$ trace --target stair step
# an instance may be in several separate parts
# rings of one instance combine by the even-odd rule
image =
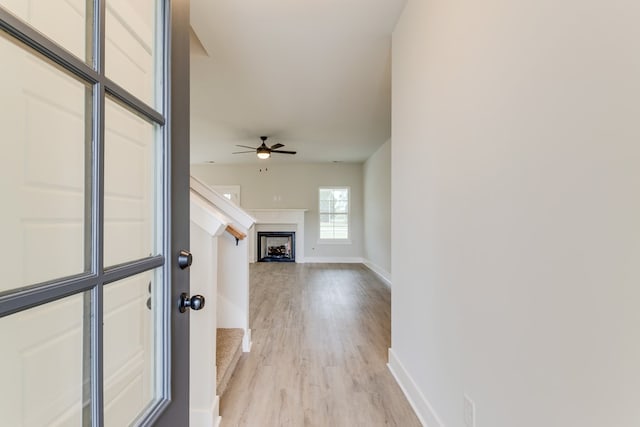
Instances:
[[[240,328],[217,328],[216,347],[216,361],[217,369],[216,390],[218,396],[222,396],[233,373],[242,353],[242,342],[244,335],[244,330]]]

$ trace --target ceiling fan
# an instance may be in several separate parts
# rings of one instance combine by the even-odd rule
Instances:
[[[233,152],[233,154],[238,154],[256,152],[258,159],[266,159],[270,157],[272,152],[273,153],[288,154],[295,155],[297,151],[293,151],[277,150],[285,145],[277,143],[269,147],[265,143],[268,138],[267,136],[261,136],[260,138],[262,142],[260,146],[256,148],[248,146],[242,145],[238,145],[236,146],[251,149],[250,151]]]

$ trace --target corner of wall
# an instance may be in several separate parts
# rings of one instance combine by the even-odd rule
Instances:
[[[189,416],[189,427],[219,427],[221,422],[221,418],[219,414],[219,396],[216,395],[214,400],[209,408],[199,408],[197,409],[191,408]]]
[[[391,275],[390,273],[371,261],[367,259],[363,260],[363,264],[368,268],[384,283],[390,288],[392,287]]]
[[[379,276],[386,283],[390,286],[391,255],[391,140],[388,140],[363,164],[363,184],[364,230],[363,253],[366,265]]]
[[[391,347],[389,350],[389,362],[387,366],[406,397],[422,425],[426,427],[444,427],[443,423],[434,410],[431,404],[422,393]]]

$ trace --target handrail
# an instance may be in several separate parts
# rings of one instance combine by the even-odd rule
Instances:
[[[229,233],[236,239],[236,247],[238,244],[239,240],[243,240],[248,236],[235,228],[231,225],[227,225],[226,230]]]

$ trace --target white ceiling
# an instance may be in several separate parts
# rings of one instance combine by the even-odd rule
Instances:
[[[191,163],[211,161],[218,163],[258,162],[254,154],[230,154],[240,150],[236,144],[258,147],[260,134],[270,136],[268,144],[281,143],[287,146],[281,149],[298,151],[296,156],[274,154],[268,161],[322,162],[329,161],[358,162],[366,160],[376,149],[390,138],[391,69],[391,33],[406,0],[191,0],[192,47],[191,52]]]

